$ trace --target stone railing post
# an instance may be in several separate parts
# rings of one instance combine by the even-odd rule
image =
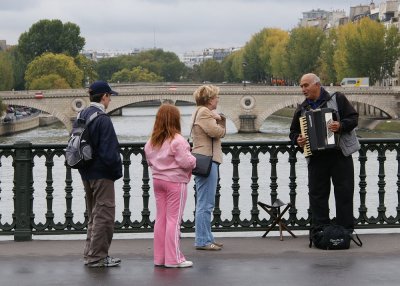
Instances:
[[[32,143],[25,141],[20,141],[14,144],[15,148],[14,175],[15,198],[14,205],[14,209],[16,221],[15,227],[14,238],[15,241],[28,241],[32,240],[31,219],[31,205],[33,177],[32,172],[33,163],[32,158]]]

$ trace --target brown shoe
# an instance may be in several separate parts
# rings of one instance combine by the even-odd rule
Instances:
[[[204,246],[197,246],[196,249],[199,250],[207,250],[214,251],[221,250],[221,247],[218,246],[214,243],[209,244]]]
[[[223,245],[224,244],[220,243],[214,241],[213,244],[215,244],[217,246],[221,248],[223,248]]]

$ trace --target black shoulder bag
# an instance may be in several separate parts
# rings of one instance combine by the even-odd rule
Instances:
[[[213,154],[213,137],[211,143],[212,148],[212,152],[211,156],[203,155],[204,154],[192,153],[192,154],[196,159],[196,167],[192,170],[192,174],[198,176],[208,177],[210,173],[211,169]],[[195,114],[190,133],[189,137],[190,136],[191,137],[192,132],[195,121],[196,121],[198,110],[197,110]]]

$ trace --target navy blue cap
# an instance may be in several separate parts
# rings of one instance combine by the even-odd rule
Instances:
[[[89,88],[89,94],[91,95],[108,93],[114,95],[118,95],[118,93],[112,90],[108,83],[104,81],[96,81],[90,85]]]

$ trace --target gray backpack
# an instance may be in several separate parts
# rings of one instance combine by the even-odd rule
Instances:
[[[87,122],[81,117],[81,113],[78,114],[76,121],[75,127],[72,129],[70,138],[67,145],[65,154],[66,158],[66,165],[74,169],[80,169],[88,167],[91,163],[94,157],[94,151],[90,143],[89,132],[88,127],[97,117],[101,115],[105,115],[105,113],[101,111],[97,111],[92,114],[87,120]]]

